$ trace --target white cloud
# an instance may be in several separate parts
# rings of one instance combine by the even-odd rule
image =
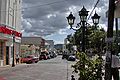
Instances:
[[[23,18],[22,24],[23,26],[21,27],[28,29],[30,29],[32,26],[30,22],[28,20],[24,19]]]
[[[66,35],[67,33],[66,34],[66,29],[60,29],[59,32],[59,34],[64,35],[62,34]]]

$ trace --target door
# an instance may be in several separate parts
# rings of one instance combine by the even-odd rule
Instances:
[[[6,46],[6,65],[9,65],[9,46]]]

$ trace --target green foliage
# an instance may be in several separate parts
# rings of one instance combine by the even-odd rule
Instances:
[[[82,41],[82,29],[81,28],[77,30],[74,35],[75,41],[75,45],[79,46],[80,44],[81,39]]]
[[[85,35],[85,47],[87,50],[91,48],[94,48],[92,49],[97,51],[97,53],[100,52],[100,54],[102,50],[106,45],[105,40],[106,34],[105,30],[103,28],[99,28],[95,29],[94,26],[90,26],[86,28]],[[77,30],[73,36],[75,40],[73,41],[75,41],[75,45],[76,45],[78,49],[82,47],[82,45],[80,44],[83,44],[79,42],[82,42],[82,29],[81,28]]]
[[[97,80],[98,78],[98,70],[100,66],[102,63],[102,59],[97,57],[97,58],[92,59],[88,57],[85,53],[81,52],[80,54],[78,51],[77,56],[78,60],[75,65],[72,65],[73,69],[74,67],[74,72],[79,74],[79,80]]]

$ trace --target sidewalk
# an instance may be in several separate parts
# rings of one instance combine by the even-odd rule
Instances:
[[[0,71],[5,70],[11,68],[11,65],[8,65],[4,66],[0,66]]]
[[[7,69],[15,68],[11,66],[13,65],[7,65],[5,66],[0,66],[0,71],[9,70]],[[16,64],[15,67],[19,65],[22,65],[24,63],[18,63],[20,64]]]

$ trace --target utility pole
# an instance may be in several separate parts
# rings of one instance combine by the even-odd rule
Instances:
[[[108,10],[108,29],[107,29],[107,39],[110,40],[109,42],[107,43],[107,53],[106,54],[108,54],[106,55],[106,63],[105,63],[105,80],[111,80],[112,79],[112,75],[111,75],[111,61],[112,61],[112,54],[111,54],[111,50],[112,50],[112,40],[113,40],[114,9],[115,10],[115,0],[109,0],[109,10]],[[111,40],[110,39],[111,39]]]

